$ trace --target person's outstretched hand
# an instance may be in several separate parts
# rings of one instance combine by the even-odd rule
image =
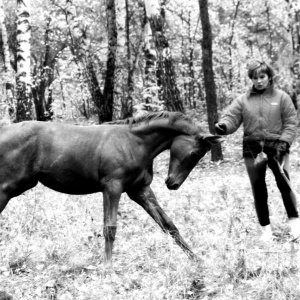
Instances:
[[[215,129],[217,134],[222,135],[226,134],[226,125],[222,123],[216,123],[215,125]]]

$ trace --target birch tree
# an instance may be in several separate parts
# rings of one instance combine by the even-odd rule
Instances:
[[[2,41],[3,45],[4,63],[4,81],[6,94],[6,98],[4,104],[7,109],[6,108],[4,114],[9,114],[11,118],[15,118],[14,113],[15,115],[14,94],[14,74],[13,70],[11,66],[11,62],[9,46],[8,41],[8,37],[7,30],[5,22],[5,14],[2,0],[0,0],[0,19],[1,25]]]
[[[16,84],[17,90],[17,105],[16,120],[19,121],[28,120],[32,119],[32,114],[31,89],[30,66],[30,40],[31,36],[30,15],[30,0],[17,0],[17,66]]]
[[[128,74],[127,77],[127,83],[126,87],[127,93],[127,101],[123,98],[124,102],[122,104],[121,113],[121,117],[122,119],[127,118],[132,116],[133,110],[133,96],[132,96],[134,88],[133,76],[135,67],[135,65],[132,61],[132,57],[130,43],[130,34],[129,13],[128,0],[125,0],[126,19],[125,20],[125,30],[126,42],[127,56],[126,54],[127,66],[126,64]],[[137,60],[139,58],[138,57],[139,53],[137,56]]]
[[[127,107],[128,101],[127,95],[128,96],[126,92],[128,88],[125,85],[126,72],[127,70],[126,66],[127,62],[126,53],[126,21],[127,17],[126,6],[126,0],[116,0],[116,22],[117,38],[116,61],[116,68],[114,78],[115,78],[114,83],[115,81],[114,90],[114,118],[123,117],[124,113],[122,113],[128,111]]]

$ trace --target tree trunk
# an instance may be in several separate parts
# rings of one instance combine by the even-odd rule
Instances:
[[[86,59],[86,73],[88,84],[89,90],[91,94],[92,100],[96,109],[98,113],[99,124],[100,122],[101,124],[100,117],[100,113],[101,107],[103,103],[103,95],[101,91],[99,83],[94,66],[94,64],[91,56],[89,55]]]
[[[91,95],[92,101],[93,102],[98,114],[99,123],[102,123],[100,114],[104,100],[94,66],[93,57],[90,50],[90,42],[87,37],[86,33],[78,19],[75,5],[73,4],[72,0],[67,0],[67,7],[63,10],[69,29],[69,34],[71,42],[70,45],[70,49],[73,56],[74,63],[76,64],[79,71],[81,81],[87,81],[87,85]],[[84,116],[88,118],[89,114],[87,110],[88,105],[88,101],[83,100],[83,112]]]
[[[291,36],[291,41],[292,49],[294,57],[299,57],[300,53],[300,9],[296,7],[295,3],[297,2],[294,0],[286,0],[288,6],[289,6],[288,10],[289,26],[289,32]]]
[[[125,87],[127,84],[124,79],[126,76],[127,69],[126,66],[126,54],[125,50],[126,44],[126,21],[127,15],[126,8],[126,4],[125,0],[116,0],[115,7],[116,5],[116,20],[117,38],[116,61],[114,79],[114,97],[113,102],[114,100],[113,111],[113,119],[118,119],[122,116],[122,111],[124,104],[126,107],[127,100],[126,89]]]
[[[192,108],[196,109],[195,92],[195,80],[194,61],[194,44],[193,46],[194,39],[192,35],[191,28],[191,14],[189,11],[188,20],[188,36],[189,44],[188,49],[189,53],[188,62],[188,74],[189,82],[188,86],[189,104],[190,108]]]
[[[212,134],[215,134],[215,125],[218,121],[217,99],[215,82],[213,70],[213,62],[212,58],[213,54],[212,49],[212,35],[210,22],[209,17],[207,0],[199,0],[200,11],[200,15],[202,27],[202,33],[203,37],[202,42],[202,64],[204,76],[204,82],[205,88],[207,109],[208,121],[209,129]],[[212,147],[212,160],[217,161],[223,159],[221,144],[217,145]]]
[[[238,13],[240,4],[242,4],[238,0],[235,6],[235,11],[232,20],[231,29],[231,33],[229,37],[228,47],[229,57],[229,68],[228,72],[229,76],[228,83],[228,89],[231,91],[233,87],[233,61],[232,48],[232,44],[234,39],[235,31],[235,27]]]
[[[127,60],[127,84],[126,89],[127,93],[127,97],[123,97],[121,107],[121,117],[122,119],[127,118],[132,116],[133,112],[133,99],[134,83],[133,78],[134,70],[134,66],[132,62],[132,59],[130,43],[130,32],[129,13],[128,0],[125,0],[126,15],[125,30],[126,38]]]
[[[103,94],[103,101],[99,116],[99,121],[100,123],[112,120],[113,114],[114,92],[114,85],[116,62],[117,35],[116,20],[116,13],[115,0],[107,0],[107,7],[108,29],[108,53],[106,74],[105,83]]]
[[[145,103],[153,105],[160,105],[158,96],[157,77],[156,78],[157,60],[156,51],[154,45],[152,32],[150,24],[146,17],[144,27],[144,45],[145,67],[145,73],[144,84],[143,99]]]
[[[273,32],[271,24],[272,15],[271,17],[270,7],[268,2],[267,0],[265,4],[266,6],[267,24],[269,38],[268,42],[269,46],[268,51],[268,56],[271,60],[272,65],[274,62],[274,57],[273,36]]]
[[[300,108],[297,101],[299,97],[300,93],[300,8],[297,9],[292,0],[286,0],[288,6],[289,31],[291,38],[292,51],[294,59],[293,60],[293,64],[291,68],[293,79],[291,86],[290,94],[294,104],[298,111]]]
[[[44,38],[45,50],[41,59],[41,63],[39,59],[36,59],[35,64],[36,68],[33,68],[33,73],[32,96],[35,105],[36,117],[38,121],[44,121],[51,120],[53,116],[52,105],[52,92],[51,85],[54,80],[54,70],[58,53],[62,51],[66,47],[66,43],[62,43],[58,49],[53,50],[50,46],[50,41],[49,36],[50,32],[51,16],[49,16],[47,21]],[[46,94],[48,91],[48,97]]]
[[[45,121],[52,120],[53,116],[52,105],[52,101],[53,103],[51,84],[54,81],[53,70],[50,66],[46,73],[44,67],[39,67],[36,75],[36,84],[34,81],[32,88],[32,96],[34,103],[36,115],[36,119],[39,121]],[[48,96],[46,94],[48,90]]]
[[[3,48],[4,60],[4,81],[6,94],[5,105],[7,108],[5,112],[3,112],[4,114],[9,116],[11,119],[15,119],[15,115],[16,109],[14,103],[14,87],[13,80],[14,76],[10,61],[10,54],[8,40],[7,30],[5,22],[5,14],[2,0],[0,0],[0,18],[1,22],[0,26],[2,35]]]
[[[184,112],[184,108],[176,82],[176,76],[173,61],[170,50],[168,41],[164,34],[165,12],[163,8],[161,10],[158,0],[146,0],[145,3],[147,19],[149,20],[150,25],[155,44],[156,52],[157,68],[156,73],[157,79],[157,83],[160,89],[160,98],[164,101],[164,105],[167,110]]]
[[[31,90],[30,67],[30,39],[31,35],[30,18],[29,8],[30,4],[30,0],[17,0],[17,13],[18,17],[17,24],[17,74],[16,78],[17,92],[17,102],[16,121],[19,122],[25,120],[32,120],[32,111]]]

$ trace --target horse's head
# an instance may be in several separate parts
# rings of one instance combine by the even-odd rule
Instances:
[[[220,142],[220,136],[208,135],[205,136],[201,135],[194,136],[186,135],[180,135],[174,139],[170,149],[170,158],[168,176],[165,182],[167,186],[170,190],[174,190],[178,189],[185,180],[189,174],[199,161],[211,148],[211,144],[216,144]]]

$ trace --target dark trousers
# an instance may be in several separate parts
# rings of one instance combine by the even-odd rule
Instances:
[[[279,189],[281,193],[283,201],[288,217],[289,218],[294,218],[298,217],[296,197],[287,180],[283,176],[277,163],[273,157],[268,159],[266,162],[257,166],[254,165],[254,158],[245,157],[244,159],[246,167],[249,177],[252,188],[254,199],[256,212],[258,217],[259,222],[261,226],[265,226],[270,224],[269,216],[268,201],[268,196],[266,183],[265,179],[267,166],[271,169],[275,177],[276,182]],[[289,178],[289,155],[287,154],[285,158],[284,172],[287,178]]]

